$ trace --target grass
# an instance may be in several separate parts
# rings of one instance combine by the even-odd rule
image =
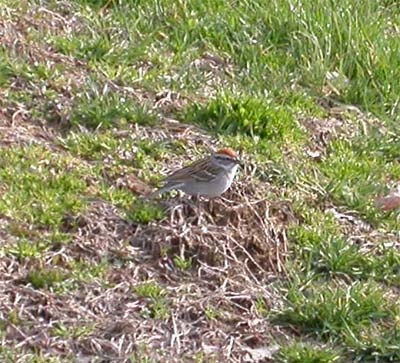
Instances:
[[[145,125],[150,125],[155,124],[156,117],[144,107],[136,104],[131,100],[126,100],[118,95],[112,93],[100,94],[98,90],[92,93],[85,94],[82,98],[76,101],[75,110],[71,117],[71,124],[79,125],[83,125],[90,128],[109,128],[113,126],[122,127],[127,124],[134,123]]]
[[[382,292],[376,287],[367,283],[360,284],[359,281],[352,285],[343,287],[337,286],[329,286],[329,283],[317,282],[314,286],[300,290],[298,285],[289,289],[287,299],[288,297],[289,308],[278,313],[279,318],[285,322],[308,332],[316,332],[323,337],[337,337],[348,332],[354,334],[365,326],[369,326],[375,322],[384,319],[391,320],[395,314],[395,307],[386,307],[387,303]]]
[[[141,313],[143,317],[153,319],[160,319],[164,320],[168,319],[170,314],[167,301],[164,296],[166,295],[166,291],[160,286],[156,283],[152,282],[145,282],[135,287],[135,292],[139,298],[146,298],[150,300],[148,304],[142,309]]]
[[[329,363],[340,362],[341,358],[340,353],[334,351],[330,349],[316,347],[312,345],[301,344],[297,343],[290,347],[286,347],[280,352],[279,361],[283,363]]]
[[[399,309],[397,302],[388,301],[379,285],[369,282],[356,282],[350,285],[333,284],[325,281],[314,281],[303,286],[296,284],[289,287],[287,308],[277,313],[277,319],[282,324],[287,324],[298,331],[320,337],[325,341],[334,344],[341,342],[340,347],[365,361],[374,360],[376,356],[389,361],[399,359],[398,324],[397,324]],[[297,351],[297,355],[301,352]]]
[[[0,247],[2,286],[0,309],[0,360],[28,362],[70,361],[82,353],[87,359],[128,359],[139,362],[172,361],[176,357],[198,361],[239,361],[249,349],[278,345],[280,351],[272,358],[279,362],[394,362],[399,360],[399,303],[400,265],[398,209],[387,213],[375,207],[374,198],[388,194],[400,181],[399,85],[400,55],[398,4],[392,1],[353,0],[327,1],[188,1],[69,1],[1,0],[0,18],[4,33],[0,55]],[[141,188],[154,188],[165,174],[200,157],[222,144],[236,149],[246,164],[226,201],[202,202],[202,219],[196,206],[171,196],[149,203],[141,198]],[[241,344],[226,345],[231,337]],[[48,347],[42,341],[56,342]]]
[[[89,177],[91,170],[79,166],[75,169],[71,164],[75,161],[69,157],[63,158],[55,155],[49,150],[39,146],[28,146],[11,149],[4,149],[0,151],[1,177],[3,184],[3,190],[0,211],[3,215],[14,220],[41,225],[59,227],[63,217],[67,213],[77,213],[85,206],[81,196],[87,187],[84,177]],[[70,168],[71,172],[65,173]]]
[[[190,110],[185,113],[185,121],[192,122],[202,125],[210,131],[219,134],[223,133],[232,134],[243,134],[253,136],[257,136],[264,140],[273,140],[278,143],[283,141],[287,129],[291,128],[293,137],[300,137],[301,133],[295,120],[292,114],[282,107],[275,104],[268,104],[265,99],[249,98],[234,98],[226,96],[215,100],[211,100],[205,107],[201,105],[196,105]]]

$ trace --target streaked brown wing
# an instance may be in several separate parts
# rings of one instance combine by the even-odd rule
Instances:
[[[201,159],[185,167],[174,172],[165,178],[164,180],[168,182],[182,182],[186,181],[191,178],[195,178],[198,181],[208,181],[218,169],[214,166],[209,166],[209,157]]]
[[[220,168],[213,165],[208,165],[207,168],[203,168],[198,170],[195,172],[191,173],[192,178],[200,182],[207,182],[215,179],[217,174],[220,170]]]

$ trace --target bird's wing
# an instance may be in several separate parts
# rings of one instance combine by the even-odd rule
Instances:
[[[205,182],[215,178],[215,175],[219,169],[219,168],[209,163],[209,158],[204,158],[193,163],[185,167],[174,172],[165,178],[164,181],[171,183],[178,182],[184,182],[191,178],[201,182],[201,181]]]

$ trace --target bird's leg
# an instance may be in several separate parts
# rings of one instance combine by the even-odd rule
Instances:
[[[197,204],[197,195],[192,195],[186,199],[187,201],[188,206],[190,206],[193,210],[194,211],[196,210]]]
[[[214,202],[216,198],[210,198],[209,201],[209,210],[212,215],[214,212]]]
[[[185,215],[186,213],[189,217],[190,216],[193,214],[193,221],[195,221],[198,215],[197,210],[198,212],[198,196],[196,195],[189,195],[185,200],[184,209],[186,210]]]
[[[203,210],[201,202],[201,198],[198,194],[194,196],[195,202],[197,205],[197,209],[196,207],[198,214],[198,224],[201,224],[203,219]]]
[[[193,212],[196,218],[197,215],[197,224],[201,224],[201,223],[203,219],[203,210],[201,202],[201,198],[200,195],[196,194],[197,195],[191,195],[187,200],[188,214],[190,209],[192,209]]]

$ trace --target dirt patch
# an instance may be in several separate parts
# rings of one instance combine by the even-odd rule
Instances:
[[[318,160],[326,156],[328,145],[333,141],[339,139],[350,140],[363,135],[366,136],[373,130],[384,134],[388,131],[383,122],[369,114],[364,113],[357,107],[349,105],[343,105],[329,99],[321,99],[319,104],[326,109],[328,113],[327,117],[322,118],[318,117],[312,117],[299,115],[298,119],[300,124],[309,135],[310,140],[306,149],[306,153],[312,158]]]
[[[4,146],[8,147],[20,145],[37,144],[45,146],[52,147],[53,145],[55,135],[53,129],[36,123],[27,122],[29,118],[27,109],[22,108],[11,109],[0,111],[0,146]]]
[[[300,117],[299,120],[300,123],[310,136],[310,140],[305,150],[308,156],[316,160],[319,160],[326,156],[329,143],[338,138],[344,138],[348,139],[356,136],[359,130],[358,124],[345,118],[335,117],[324,118],[312,117],[306,117],[304,118]]]
[[[207,98],[216,96],[218,88],[224,88],[233,89],[232,81],[236,70],[232,62],[226,54],[221,56],[208,52],[204,52],[202,56],[192,61],[190,65],[193,69],[200,73],[203,79],[201,88],[197,93],[205,102]]]
[[[400,249],[400,242],[398,234],[394,232],[384,232],[383,230],[377,229],[367,223],[355,213],[333,205],[331,205],[325,209],[325,213],[329,213],[333,215],[336,220],[340,223],[341,229],[344,236],[348,236],[348,243],[357,244],[361,246],[361,251],[365,253],[374,251],[374,253],[384,240],[385,242],[385,248],[391,248]]]

